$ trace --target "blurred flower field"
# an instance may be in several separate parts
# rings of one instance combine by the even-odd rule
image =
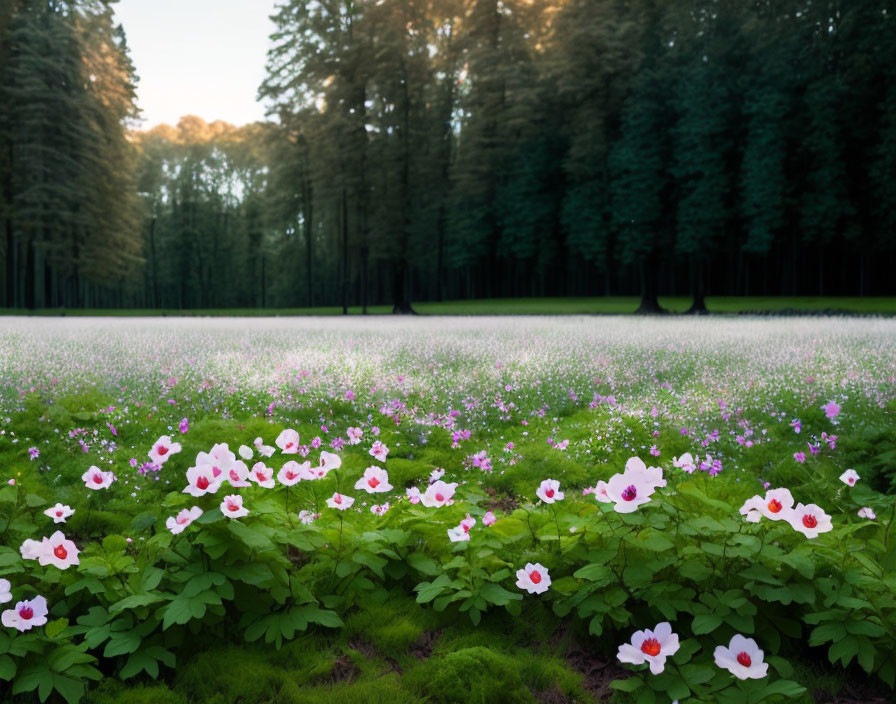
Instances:
[[[887,702],[896,686],[896,498],[896,321],[867,319],[530,318],[316,319],[0,319],[0,699],[5,702],[60,701],[160,703],[399,702]]]

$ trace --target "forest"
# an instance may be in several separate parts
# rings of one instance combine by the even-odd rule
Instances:
[[[415,301],[531,296],[641,295],[643,311],[656,310],[658,294],[691,295],[698,311],[705,295],[878,295],[891,292],[896,250],[896,12],[890,0],[284,0],[277,5],[264,82],[257,88],[269,120],[241,127],[185,115],[177,125],[139,126],[138,75],[129,56],[125,27],[115,25],[114,3],[101,0],[0,0],[0,308],[118,307],[183,309],[387,304],[407,313]]]

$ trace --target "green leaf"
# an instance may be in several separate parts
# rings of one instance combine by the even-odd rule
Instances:
[[[406,558],[409,565],[414,569],[427,576],[435,576],[439,574],[439,567],[435,560],[423,553],[417,552],[412,552]]]
[[[610,568],[603,564],[594,563],[584,566],[573,573],[573,577],[596,583],[594,586],[597,588],[607,585],[615,579],[615,576]]]
[[[61,618],[47,623],[45,627],[45,635],[50,638],[54,638],[62,632],[68,625],[70,621],[66,618]]]
[[[86,692],[85,685],[77,680],[58,674],[54,673],[52,680],[52,687],[70,704],[77,704]]]
[[[522,594],[509,592],[498,584],[493,582],[485,582],[478,593],[488,602],[500,606],[504,606],[512,601],[522,600]]]
[[[699,614],[694,617],[692,626],[692,630],[695,635],[699,635],[711,633],[719,627],[722,622],[722,618],[715,614],[711,613]]]
[[[120,600],[109,607],[109,613],[114,614],[123,611],[164,601],[164,598],[158,595],[150,594],[136,594]]]
[[[0,656],[0,679],[7,681],[10,681],[15,676],[17,669],[16,662],[8,655],[4,654]]]
[[[25,500],[26,505],[30,508],[34,508],[48,504],[47,500],[36,494],[30,493],[26,495]]]

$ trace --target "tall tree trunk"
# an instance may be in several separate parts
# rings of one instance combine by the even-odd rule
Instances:
[[[347,195],[345,186],[343,186],[342,193],[341,215],[342,235],[342,252],[343,256],[342,267],[342,315],[348,315],[348,279],[349,275],[348,268],[348,263],[349,259],[348,252],[348,218]]]
[[[362,306],[362,315],[368,315],[368,271],[369,249],[365,244],[361,249],[361,259],[360,294]]]
[[[704,262],[692,256],[690,262],[693,303],[687,312],[689,314],[704,315],[709,313],[705,301],[705,297]]]
[[[664,314],[668,312],[660,306],[658,302],[657,281],[657,271],[656,256],[653,252],[642,257],[640,264],[641,292],[641,300],[640,305],[636,312],[638,314]]]

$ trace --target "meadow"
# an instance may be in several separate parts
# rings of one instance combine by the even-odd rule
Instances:
[[[426,317],[414,318],[0,318],[0,699],[134,704],[362,702],[574,702],[659,703],[888,702],[896,685],[896,498],[896,320],[837,318]]]

